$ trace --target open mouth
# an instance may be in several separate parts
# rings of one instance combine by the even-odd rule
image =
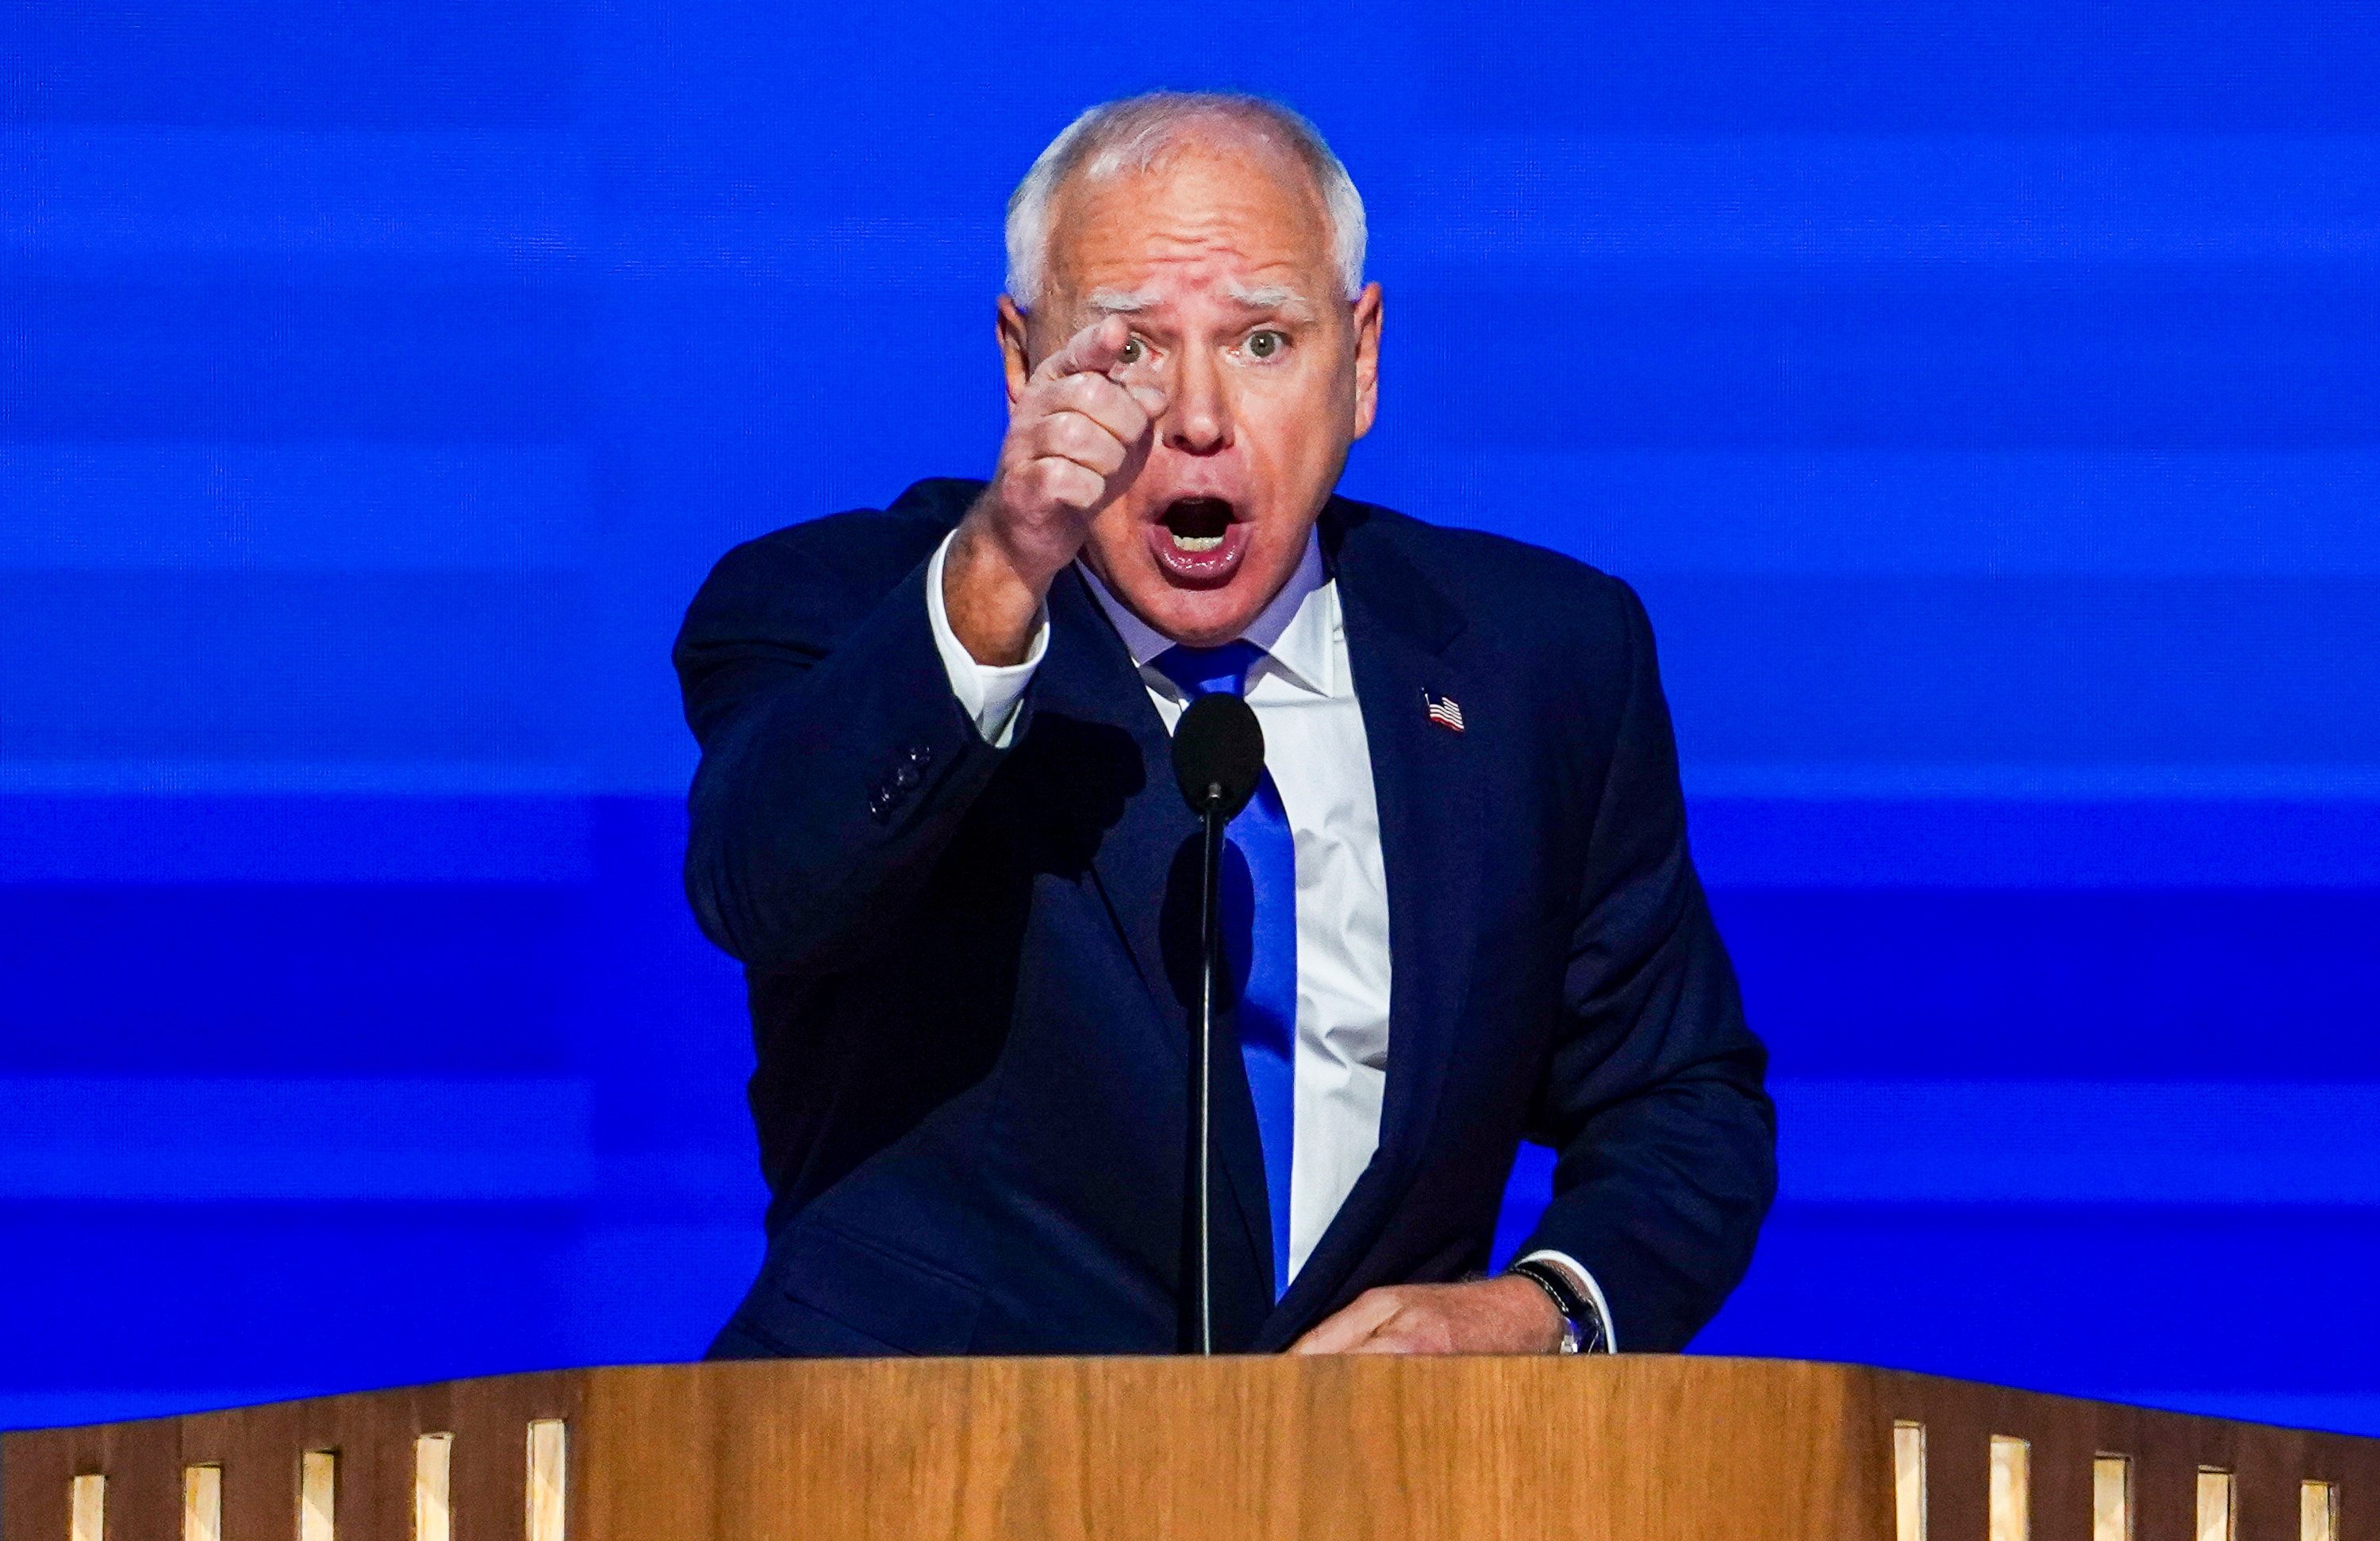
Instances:
[[[1185,587],[1212,588],[1228,582],[1245,552],[1252,527],[1241,517],[1231,501],[1207,494],[1180,497],[1166,504],[1150,528],[1150,544],[1158,564],[1172,580]]]
[[[1167,507],[1160,519],[1176,547],[1186,552],[1209,552],[1220,548],[1233,521],[1231,504],[1215,497],[1187,497],[1176,500]]]

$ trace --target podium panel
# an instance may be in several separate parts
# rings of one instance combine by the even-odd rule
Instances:
[[[1888,1371],[1795,1362],[1624,1355],[1616,1358],[1049,1359],[778,1362],[612,1368],[499,1377],[115,1425],[11,1434],[0,1441],[0,1541],[878,1541],[929,1536],[955,1541],[2380,1541],[2380,1442],[2053,1397]]]

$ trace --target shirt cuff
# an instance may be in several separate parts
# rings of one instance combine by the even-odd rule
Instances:
[[[1604,1352],[1617,1353],[1620,1349],[1610,1311],[1598,1283],[1590,1272],[1567,1254],[1548,1249],[1542,1249],[1527,1255],[1517,1261],[1543,1263],[1559,1268],[1591,1303],[1599,1318],[1603,1335]]]
[[[1036,617],[1036,630],[1024,661],[1013,666],[988,666],[977,661],[952,630],[943,596],[942,570],[955,530],[934,551],[926,576],[927,605],[934,639],[954,697],[974,722],[981,736],[995,747],[1007,748],[1026,688],[1047,650],[1050,630],[1046,604]]]

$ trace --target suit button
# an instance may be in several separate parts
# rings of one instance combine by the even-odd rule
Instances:
[[[906,757],[909,764],[922,770],[931,766],[934,757],[931,746],[918,745],[907,748]]]
[[[919,784],[921,779],[920,770],[915,763],[905,763],[897,768],[892,777],[892,786],[903,792],[912,790]]]
[[[886,822],[897,799],[888,787],[880,786],[871,792],[868,800],[868,807],[872,817],[879,822]]]

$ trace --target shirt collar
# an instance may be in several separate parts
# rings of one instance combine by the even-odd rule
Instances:
[[[1293,684],[1318,695],[1330,696],[1336,686],[1334,667],[1335,598],[1316,532],[1310,529],[1304,553],[1288,581],[1239,637],[1264,649],[1272,668]],[[1161,673],[1148,667],[1151,660],[1175,645],[1126,607],[1087,566],[1076,563],[1093,595],[1122,637],[1136,667],[1171,694],[1179,692]]]

